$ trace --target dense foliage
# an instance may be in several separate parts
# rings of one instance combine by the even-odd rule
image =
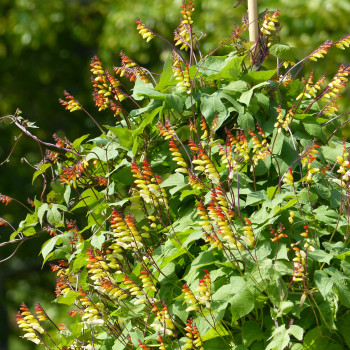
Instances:
[[[215,50],[205,54],[201,51],[202,34],[193,31],[193,4],[183,2],[181,23],[175,31],[173,44],[153,31],[138,18],[137,29],[146,41],[161,39],[173,49],[159,77],[121,52],[121,65],[112,71],[105,68],[98,57],[92,57],[91,66],[94,102],[99,110],[109,110],[115,119],[115,126],[100,125],[97,116],[89,114],[75,97],[66,91],[62,105],[71,112],[85,113],[101,132],[100,136],[83,135],[74,141],[54,135],[55,144],[34,137],[34,124],[22,117],[20,112],[1,119],[9,120],[41,147],[42,161],[34,166],[33,182],[42,179],[42,191],[32,202],[27,215],[13,231],[9,243],[22,243],[40,235],[51,234],[41,250],[45,265],[49,262],[57,276],[56,303],[69,306],[68,315],[59,325],[37,302],[34,312],[23,303],[16,319],[26,339],[50,349],[235,349],[342,349],[350,344],[348,335],[350,302],[349,279],[349,175],[348,144],[342,139],[337,101],[350,73],[350,67],[343,64],[332,74],[301,77],[301,68],[308,64],[316,65],[329,53],[350,46],[350,34],[335,42],[328,40],[298,62],[291,47],[279,43],[277,26],[279,11],[266,12],[261,19],[259,41],[255,46],[247,42],[245,21]],[[12,197],[1,195],[1,201],[6,204],[12,201]],[[13,226],[3,218],[0,224]],[[132,93],[126,88],[132,82]]]

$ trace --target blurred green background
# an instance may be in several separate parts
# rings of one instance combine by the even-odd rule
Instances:
[[[64,110],[58,102],[65,89],[77,98],[95,117],[102,124],[113,123],[112,116],[97,112],[92,101],[89,66],[91,57],[97,54],[108,69],[120,65],[119,51],[123,50],[127,55],[153,72],[160,72],[170,49],[161,41],[156,39],[148,43],[141,39],[136,29],[135,18],[139,17],[151,28],[171,41],[174,29],[179,25],[181,1],[169,0],[150,1],[146,0],[137,0],[133,2],[117,0],[0,0],[0,116],[14,114],[17,108],[22,110],[24,118],[35,121],[39,129],[31,129],[39,138],[52,142],[52,134],[66,135],[71,141],[88,132],[97,137],[98,131],[82,112],[70,113]],[[18,337],[15,315],[22,300],[32,309],[36,300],[41,302],[50,315],[60,317],[57,307],[50,302],[54,299],[55,278],[47,267],[41,268],[41,259],[38,255],[41,245],[48,237],[41,237],[24,243],[13,258],[0,265],[0,350],[22,350],[33,349],[34,345]],[[283,27],[280,33],[281,41],[299,49],[301,58],[327,39],[337,40],[349,32],[350,0],[258,0],[259,11],[280,9],[280,22]],[[206,33],[206,37],[202,41],[202,51],[206,53],[215,48],[221,39],[230,37],[235,24],[241,26],[241,18],[246,15],[246,1],[236,8],[237,0],[196,0],[194,18],[196,31]],[[31,185],[32,169],[26,164],[19,161],[23,157],[33,164],[40,161],[38,147],[34,142],[22,137],[8,162],[0,167],[0,193],[14,197],[24,202],[40,193],[40,180]],[[312,65],[316,68],[315,78],[327,72],[329,78],[335,73],[340,63],[349,63],[349,51],[334,50],[326,59]],[[6,122],[0,125],[0,163],[5,160],[14,144],[14,139],[20,132]],[[26,215],[21,206],[13,202],[6,206],[0,203],[0,215],[15,225]],[[11,229],[0,226],[0,243],[8,240]],[[343,112],[349,111],[349,90],[342,97]],[[0,260],[9,255],[14,247],[0,247]]]

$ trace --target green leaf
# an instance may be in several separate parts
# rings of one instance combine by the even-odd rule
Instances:
[[[288,330],[290,334],[291,334],[297,339],[300,341],[303,339],[303,335],[304,331],[300,326],[294,325],[290,325],[289,330]]]
[[[229,303],[231,304],[231,321],[235,321],[248,314],[254,309],[254,298],[252,294],[248,288],[244,288],[238,293],[229,299]]]
[[[132,97],[136,100],[143,100],[144,97],[148,97],[154,99],[162,100],[165,98],[165,94],[162,93],[154,89],[153,85],[150,83],[146,83],[142,80],[138,77],[134,85]]]
[[[169,109],[171,110],[175,110],[181,112],[183,111],[185,102],[183,97],[173,93],[174,94],[168,94],[165,96],[164,107],[165,110]]]
[[[274,44],[276,45],[272,45],[269,49],[269,53],[276,57],[281,59],[282,60],[295,62],[295,57],[289,45],[283,44]]]
[[[40,224],[42,225],[43,217],[46,212],[49,208],[49,205],[47,203],[43,203],[38,209],[37,213]],[[70,188],[70,186],[66,186],[69,188]]]
[[[221,99],[217,91],[215,93],[211,95],[205,94],[202,95],[201,102],[200,106],[201,112],[206,120],[211,124],[217,115],[219,121],[218,125],[219,124],[220,126],[223,122],[228,116],[228,111]]]
[[[308,252],[308,256],[312,259],[319,262],[325,262],[328,264],[330,264],[331,259],[333,258],[333,254],[326,253],[324,250],[322,250],[317,249],[317,250]]]
[[[61,221],[61,214],[58,209],[58,205],[56,204],[52,204],[47,210],[47,219],[49,224],[55,226],[57,226]]]
[[[175,84],[176,80],[171,78],[173,78],[173,71],[172,69],[173,59],[171,54],[169,54],[164,64],[162,73],[159,79],[159,83],[157,85],[154,89],[160,91],[164,91],[170,86]]]
[[[246,114],[240,114],[238,117],[237,122],[239,126],[243,128],[245,132],[248,132],[250,128],[251,129],[254,130],[255,128],[255,121],[253,116],[248,112],[244,113]]]
[[[262,191],[253,192],[247,195],[246,204],[246,206],[250,206],[255,205],[267,200],[268,198],[265,191],[264,190]]]
[[[304,121],[303,124],[304,127],[306,132],[310,135],[317,138],[318,139],[324,141],[326,141],[326,137],[321,126],[316,123],[316,121],[308,122]]]
[[[314,276],[315,283],[317,287],[324,299],[326,298],[329,293],[332,289],[333,285],[333,281],[332,280],[329,276],[326,271],[322,270],[316,270]]]
[[[60,304],[71,305],[73,304],[79,295],[79,292],[71,291],[71,290],[67,292],[67,294],[56,299],[56,302]]]
[[[266,350],[283,350],[288,346],[290,339],[289,333],[287,329],[285,328],[285,325],[284,325],[277,327],[274,331],[271,338],[269,338],[273,340],[267,345]]]
[[[103,244],[106,240],[104,233],[99,233],[94,235],[91,240],[91,245],[95,247],[100,250],[101,250]]]
[[[107,145],[105,148],[95,147],[89,151],[89,152],[86,156],[86,161],[88,161],[92,159],[97,159],[101,161],[106,162],[113,159],[117,157],[119,153],[118,150],[113,148],[112,145]]]
[[[133,140],[135,132],[126,128],[118,127],[111,127],[105,126],[116,136],[117,136],[119,141],[122,146],[129,150],[131,150],[133,144]]]
[[[169,191],[171,195],[172,195],[183,188],[187,186],[186,182],[185,184],[185,179],[183,175],[179,173],[175,173],[171,175],[165,180],[160,184],[160,187],[169,187],[176,186]]]
[[[61,239],[61,236],[58,235],[53,237],[52,238],[45,242],[42,248],[41,253],[44,259],[45,259],[48,254],[53,250],[58,240]]]
[[[212,80],[225,79],[234,79],[239,77],[242,63],[244,59],[244,56],[230,56],[226,58],[222,56],[211,56],[206,58],[203,64],[199,63],[200,67],[198,71],[208,79]]]
[[[256,84],[264,82],[266,82],[272,78],[276,73],[276,70],[265,70],[267,71],[262,71],[250,72],[242,76],[241,79],[249,83],[253,83]]]
[[[35,171],[33,175],[32,182],[33,183],[38,176],[42,174],[50,167],[51,167],[51,163],[47,163],[39,165],[39,170]]]
[[[243,323],[242,328],[242,336],[243,344],[248,347],[254,342],[257,341],[261,341],[264,339],[264,335],[262,331],[258,322],[254,321],[250,320],[252,321],[247,321]]]
[[[90,134],[85,134],[87,135],[84,135],[77,139],[73,142],[72,147],[74,149],[78,149],[82,142],[90,136]]]

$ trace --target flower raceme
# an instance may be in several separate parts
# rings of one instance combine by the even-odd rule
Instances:
[[[148,42],[154,38],[155,36],[151,30],[147,27],[146,26],[138,17],[136,21],[137,25],[137,29],[142,37],[144,39]]]
[[[264,21],[262,25],[261,31],[263,34],[270,35],[271,33],[271,31],[276,31],[276,24],[278,21],[279,14],[279,10],[277,9],[276,11],[271,14],[272,13],[267,12],[264,17]]]
[[[81,104],[71,95],[66,91],[64,91],[64,93],[66,101],[61,99],[59,101],[65,108],[66,109],[71,112],[78,110],[81,110],[82,108]]]

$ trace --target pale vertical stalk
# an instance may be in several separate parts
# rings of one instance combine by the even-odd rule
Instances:
[[[257,43],[258,35],[258,15],[257,0],[248,0],[248,18],[249,28],[248,26],[249,32],[249,41],[255,43],[255,44],[252,48],[251,53],[252,51],[252,63],[254,60],[254,56],[259,52],[258,41]]]

